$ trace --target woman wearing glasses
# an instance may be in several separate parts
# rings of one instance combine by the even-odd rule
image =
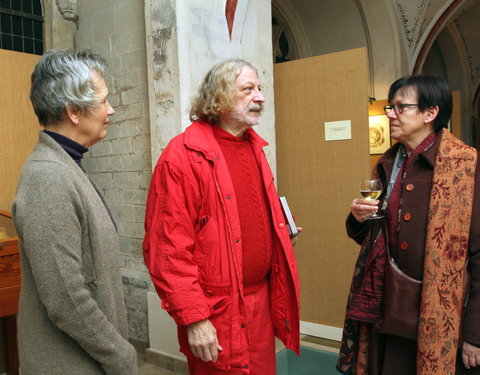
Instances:
[[[380,200],[354,199],[351,204],[351,212],[346,222],[348,235],[362,245],[353,278],[347,308],[341,351],[337,367],[344,374],[369,375],[480,374],[480,180],[477,151],[451,135],[446,128],[452,111],[451,91],[443,79],[431,76],[406,76],[391,84],[385,113],[389,119],[391,136],[397,143],[387,150],[376,166],[375,177],[381,180],[384,187]],[[369,219],[379,208],[383,218],[374,220]],[[406,287],[406,292],[397,291]]]

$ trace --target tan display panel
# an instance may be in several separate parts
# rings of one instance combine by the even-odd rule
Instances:
[[[0,169],[0,210],[11,211],[11,205],[15,195],[16,187],[20,171],[27,157],[38,140],[38,132],[41,130],[29,99],[30,79],[33,69],[40,56],[4,50],[0,49]]]
[[[309,58],[275,65],[275,96],[278,187],[280,194],[286,195],[297,222],[304,230],[295,249],[301,281],[301,320],[329,326],[342,327],[348,291],[359,246],[346,236],[345,221],[352,199],[359,196],[359,180],[368,177],[370,163],[368,125],[368,75],[366,50],[362,48],[343,52]],[[324,122],[351,120],[351,140],[325,141]]]

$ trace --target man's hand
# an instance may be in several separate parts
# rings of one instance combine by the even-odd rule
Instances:
[[[462,349],[462,358],[464,365],[467,369],[480,365],[480,349],[473,345],[465,341],[463,344]]]
[[[193,323],[187,326],[187,335],[190,348],[193,354],[205,362],[216,362],[218,358],[218,352],[223,350],[219,344],[218,341],[215,328],[212,324],[209,319],[207,319]]]
[[[292,238],[291,239],[292,246],[296,246],[294,245],[296,244],[298,240],[298,236],[303,230],[303,228],[301,227],[297,227],[298,234],[296,234],[298,235]]]

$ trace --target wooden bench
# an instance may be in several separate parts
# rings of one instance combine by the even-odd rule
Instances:
[[[0,210],[0,315],[6,348],[7,368],[9,375],[19,375],[19,367],[17,343],[17,334],[16,315],[18,311],[18,302],[20,290],[20,282],[21,278],[20,269],[18,238],[15,231],[10,213]]]

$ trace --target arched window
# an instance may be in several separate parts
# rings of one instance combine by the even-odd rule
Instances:
[[[279,9],[272,2],[272,36],[274,59],[274,63],[279,63],[294,60],[300,58],[297,44],[289,24]]]
[[[40,0],[0,0],[0,48],[3,49],[41,55],[44,49],[43,42],[43,23],[42,10]]]

